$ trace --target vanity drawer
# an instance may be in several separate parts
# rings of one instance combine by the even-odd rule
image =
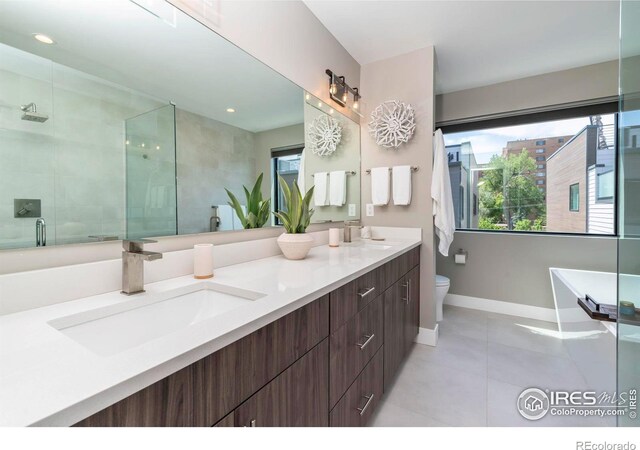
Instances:
[[[384,328],[384,314],[383,296],[378,296],[358,313],[330,336],[330,406],[335,405],[346,390],[352,383],[382,345]]]
[[[332,332],[336,330],[354,316],[381,293],[380,275],[383,267],[380,267],[369,272],[339,288],[330,293],[330,328]]]
[[[411,270],[420,263],[420,246],[418,246],[392,260],[381,267],[381,270],[378,276],[381,287],[381,292],[383,292],[390,287]]]
[[[335,427],[352,427],[365,426],[375,410],[383,394],[383,349],[380,349],[368,364],[353,384],[331,412],[330,417],[330,426]]]

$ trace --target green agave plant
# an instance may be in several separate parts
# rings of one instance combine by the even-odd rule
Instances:
[[[228,203],[235,211],[242,224],[245,229],[261,228],[266,224],[270,216],[270,200],[263,200],[261,187],[263,178],[263,173],[261,173],[258,178],[251,192],[244,186],[243,187],[246,198],[246,216],[240,203],[234,194],[227,189],[225,189],[230,199]]]
[[[294,234],[305,233],[306,228],[309,226],[314,210],[310,208],[310,204],[313,193],[314,187],[310,188],[303,197],[296,181],[293,181],[293,187],[291,190],[286,181],[278,174],[278,180],[283,194],[286,211],[282,210],[274,213],[281,221],[287,233]]]

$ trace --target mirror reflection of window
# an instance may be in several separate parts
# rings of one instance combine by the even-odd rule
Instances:
[[[303,147],[295,147],[297,148],[277,149],[272,149],[272,167],[273,173],[272,180],[273,184],[272,189],[272,203],[274,211],[278,211],[283,209],[285,204],[282,190],[278,181],[278,174],[286,181],[290,188],[293,186],[293,182],[298,179],[300,168],[300,164]],[[280,220],[275,218],[275,225],[281,225]]]

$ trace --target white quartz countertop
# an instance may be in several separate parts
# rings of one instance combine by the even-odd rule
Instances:
[[[419,239],[405,240],[393,239],[380,248],[372,248],[359,242],[331,248],[325,245],[313,248],[305,261],[289,261],[280,255],[216,269],[213,281],[219,284],[259,292],[266,295],[246,305],[112,355],[100,355],[79,344],[49,324],[52,320],[110,305],[139,301],[147,296],[201,282],[190,276],[175,278],[146,285],[146,293],[129,297],[113,292],[7,315],[0,317],[0,426],[64,426],[71,425],[193,363],[390,260],[421,244]]]

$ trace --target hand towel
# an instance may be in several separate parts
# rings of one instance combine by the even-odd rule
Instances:
[[[224,231],[233,230],[234,228],[233,222],[235,213],[230,205],[218,205],[217,212],[218,216],[220,220],[218,228],[218,231]]]
[[[389,183],[390,179],[390,173],[388,167],[371,168],[371,176],[372,204],[378,206],[386,205],[389,203],[390,189]]]
[[[438,128],[433,137],[434,156],[431,191],[432,199],[435,231],[439,239],[439,244],[438,249],[442,255],[448,256],[449,248],[454,238],[455,226],[455,220],[454,209],[448,163],[448,157],[442,133]]]
[[[314,194],[314,198],[315,206],[328,206],[327,190],[328,191],[328,172],[318,172],[314,174],[314,184],[315,186],[313,196]]]
[[[330,172],[329,177],[330,205],[333,206],[343,206],[346,202],[346,171],[342,170],[340,171],[334,171]]]
[[[394,205],[410,205],[411,201],[412,187],[411,170],[411,166],[407,165],[395,166],[392,169],[392,179],[393,199]]]
[[[297,181],[298,186],[303,196],[305,195],[306,191],[305,168],[305,150],[303,149],[301,153],[298,172]]]

